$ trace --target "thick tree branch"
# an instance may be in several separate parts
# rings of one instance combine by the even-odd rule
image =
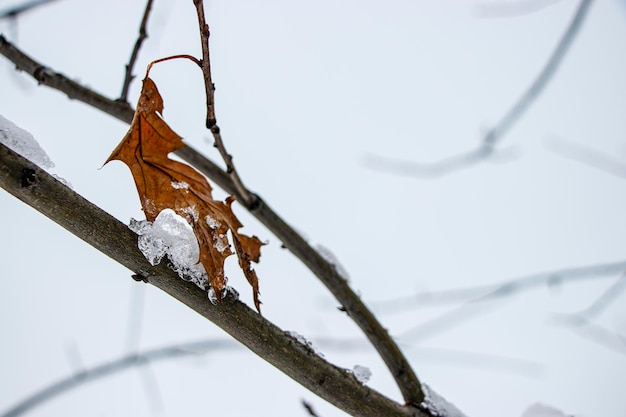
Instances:
[[[421,384],[407,360],[387,331],[331,264],[327,261],[256,194],[253,202],[247,209],[283,242],[285,246],[311,270],[324,284],[361,329],[383,359],[397,383],[407,404],[420,405],[425,399]],[[107,98],[47,68],[21,52],[0,35],[0,53],[13,62],[17,68],[26,72],[41,83],[65,93],[68,97],[78,99],[127,123],[131,123],[134,112],[130,106]],[[245,201],[229,175],[194,149],[188,146],[175,153],[212,180],[226,191],[235,195],[240,202]]]
[[[361,384],[348,372],[327,362],[295,339],[233,297],[230,293],[219,306],[214,305],[207,300],[206,293],[194,285],[179,278],[177,274],[164,265],[150,266],[137,247],[137,236],[119,221],[82,197],[28,160],[0,143],[0,186],[19,199],[37,210],[103,253],[110,257],[214,323],[251,350],[308,389],[348,413],[360,416],[429,416],[428,412],[415,407],[403,406],[394,402],[377,392]]]

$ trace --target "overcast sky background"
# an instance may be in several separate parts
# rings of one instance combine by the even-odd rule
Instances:
[[[608,339],[583,337],[596,327],[567,327],[557,318],[586,309],[619,279],[619,274],[520,293],[491,304],[449,328],[417,332],[414,328],[458,307],[460,303],[395,309],[379,303],[416,293],[496,283],[541,272],[620,261],[626,259],[626,78],[626,4],[616,0],[595,1],[581,31],[552,83],[502,142],[503,157],[435,180],[379,172],[364,166],[368,154],[430,163],[472,148],[524,91],[543,66],[575,12],[578,1],[556,1],[535,12],[512,17],[485,17],[484,5],[534,4],[538,2],[424,1],[205,1],[210,27],[218,122],[245,183],[314,243],[330,248],[350,275],[351,284],[373,308],[404,349],[420,378],[471,417],[519,416],[532,402],[541,401],[584,417],[624,417],[626,306],[623,295],[592,321]],[[0,191],[0,268],[4,290],[0,292],[0,410],[79,368],[93,366],[130,351],[206,338],[226,339],[224,332],[156,289],[133,282],[128,271],[6,193]],[[324,417],[344,415],[241,347],[153,364],[148,372],[128,371],[72,391],[34,410],[30,415],[139,416],[306,416],[300,402],[304,398]],[[32,81],[2,57],[0,61],[0,114],[32,133],[57,165],[53,172],[70,182],[75,190],[122,221],[143,217],[132,178],[126,166],[116,161],[99,170],[129,126]],[[120,94],[125,66],[136,37],[145,2],[62,0],[21,16],[16,25],[0,20],[0,31],[34,58],[114,99]],[[264,316],[282,328],[305,335],[334,363],[349,369],[358,363],[373,370],[369,385],[399,401],[399,394],[385,368],[324,287],[256,221],[235,204],[245,232],[269,241],[258,267]],[[202,73],[187,61],[159,64],[151,73],[165,100],[164,118],[186,141],[219,162],[205,129]],[[182,53],[201,54],[193,2],[156,0],[136,72],[140,79],[149,60]],[[555,151],[555,143],[562,149],[591,149],[616,163],[616,173],[575,160]],[[232,258],[227,274],[244,301],[251,305],[250,290]],[[359,347],[336,347],[319,338],[362,338]],[[131,305],[143,304],[141,327],[129,330]],[[133,82],[130,101],[135,104],[141,84]],[[0,10],[21,2],[0,0]]]

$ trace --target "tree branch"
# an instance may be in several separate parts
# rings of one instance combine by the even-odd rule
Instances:
[[[256,201],[255,197],[244,185],[234,165],[232,155],[228,153],[223,142],[220,129],[217,123],[215,109],[215,86],[212,80],[209,45],[210,30],[205,18],[203,0],[194,0],[194,4],[196,8],[200,33],[202,52],[201,66],[204,78],[207,109],[206,122],[206,126],[212,133],[214,140],[214,146],[219,152],[226,165],[227,172],[230,176],[243,204],[248,207],[252,206]]]
[[[518,99],[497,124],[487,132],[479,146],[473,150],[449,157],[434,163],[418,163],[394,158],[390,158],[371,155],[366,160],[366,165],[373,169],[388,172],[427,178],[436,178],[472,166],[489,158],[495,153],[495,147],[527,111],[543,91],[552,79],[570,48],[583,23],[593,0],[581,0],[577,9],[570,23],[543,68],[528,88]]]
[[[114,360],[86,369],[72,373],[66,377],[59,380],[30,395],[5,411],[0,417],[17,417],[41,405],[55,397],[82,385],[134,367],[145,366],[158,361],[177,358],[205,352],[209,350],[228,349],[233,349],[233,342],[226,340],[205,340],[152,349],[141,353],[132,353]]]
[[[585,145],[554,136],[549,138],[544,142],[548,150],[555,152],[560,156],[622,178],[626,178],[626,161],[614,157]]]
[[[147,24],[152,5],[153,0],[148,0],[144,12],[139,31],[139,35],[133,48],[129,62],[125,67],[125,76],[119,101],[127,102],[129,86],[135,77],[132,73],[134,65],[138,56],[138,54],[144,40],[148,37],[147,30]]]
[[[311,391],[348,413],[361,416],[403,416],[424,417],[430,415],[427,411],[414,407],[400,405],[357,381],[350,373],[327,362],[302,344],[229,294],[220,305],[214,305],[207,300],[206,293],[191,283],[180,279],[176,273],[162,264],[150,266],[137,247],[137,236],[124,225],[109,214],[80,196],[40,168],[0,143],[0,186],[19,199],[37,210],[106,255],[110,257],[214,323],[262,358]]]
[[[395,380],[407,404],[420,405],[425,398],[422,386],[406,358],[386,330],[331,264],[327,261],[313,248],[290,226],[266,204],[260,196],[255,195],[253,205],[245,207],[286,245],[285,246],[312,271],[329,290],[364,333],[384,361]],[[13,62],[17,68],[28,73],[40,83],[64,92],[68,97],[80,100],[127,123],[131,123],[134,112],[128,104],[111,100],[71,80],[59,73],[52,71],[21,52],[0,35],[0,53]],[[227,192],[235,195],[241,203],[244,199],[231,177],[220,168],[188,145],[175,153],[212,180]]]
[[[384,300],[370,301],[369,303],[376,310],[387,313],[399,312],[414,308],[421,308],[429,306],[451,304],[472,301],[485,301],[493,299],[512,296],[521,292],[542,286],[550,287],[560,285],[566,282],[580,281],[602,277],[610,277],[626,271],[626,260],[615,262],[589,265],[548,271],[510,279],[498,283],[436,291],[421,292],[411,295]]]

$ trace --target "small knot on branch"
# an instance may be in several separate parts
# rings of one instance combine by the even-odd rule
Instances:
[[[23,168],[22,172],[21,181],[21,187],[26,188],[31,188],[35,186],[39,183],[39,179],[37,175],[36,171],[30,168]]]

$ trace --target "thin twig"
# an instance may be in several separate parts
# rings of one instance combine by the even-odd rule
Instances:
[[[131,83],[135,77],[132,73],[136,61],[141,47],[144,41],[148,37],[147,28],[147,24],[151,9],[153,0],[148,0],[145,9],[139,30],[139,35],[134,46],[128,63],[125,67],[125,76],[119,101],[126,102],[128,101],[128,92]]]
[[[556,316],[569,324],[574,325],[580,325],[587,324],[592,319],[596,317],[606,310],[610,305],[616,301],[626,288],[626,272],[625,272],[595,300],[585,309],[576,313],[561,315]]]
[[[241,199],[240,203],[249,208],[253,207],[256,201],[255,197],[244,185],[235,168],[232,155],[228,153],[222,139],[220,129],[217,123],[215,109],[215,97],[214,99],[215,86],[212,79],[209,45],[210,30],[206,21],[203,4],[203,0],[193,0],[197,11],[202,50],[202,59],[201,64],[204,80],[206,95],[207,112],[206,119],[206,126],[212,133],[214,140],[214,147],[217,148],[222,158],[226,165],[226,171],[231,177]]]
[[[381,356],[400,387],[407,404],[418,405],[425,399],[421,385],[409,363],[387,331],[350,287],[343,277],[338,274],[335,267],[327,261],[256,194],[257,203],[249,211],[283,242],[286,247],[310,269],[324,284],[345,309],[349,315],[358,325]],[[130,106],[109,99],[47,68],[21,52],[0,35],[0,53],[9,59],[20,69],[26,72],[41,83],[65,93],[70,97],[78,99],[127,123],[131,123],[134,113]],[[177,151],[178,155],[216,183],[227,192],[235,194],[241,200],[240,192],[229,175],[216,165],[191,147],[188,146]]]
[[[313,407],[310,403],[303,399],[301,401],[302,405],[310,417],[320,417],[315,411]]]
[[[29,11],[40,6],[50,3],[57,0],[33,0],[28,2],[27,2],[7,8],[1,11],[0,12],[0,19],[6,18],[13,19],[24,13]]]
[[[626,178],[626,161],[621,160],[585,145],[571,141],[569,141],[556,137],[550,137],[545,143],[547,148],[561,156],[622,178]]]
[[[365,163],[370,168],[381,171],[427,178],[436,178],[475,165],[488,159],[494,154],[495,147],[528,110],[553,78],[574,41],[588,13],[592,0],[581,0],[577,9],[571,21],[545,65],[533,82],[496,125],[488,131],[477,148],[460,154],[449,157],[434,163],[419,163],[393,158],[378,156],[370,156]]]
[[[217,350],[230,350],[238,346],[230,340],[203,340],[152,349],[141,353],[133,353],[78,372],[74,372],[30,395],[5,411],[0,417],[17,417],[64,393],[80,386],[135,367],[142,367],[159,361],[200,354]]]
[[[626,263],[617,263],[602,266],[578,268],[561,272],[552,274],[540,274],[500,285],[485,294],[480,295],[436,318],[408,329],[400,335],[405,340],[422,340],[435,334],[439,334],[472,318],[487,311],[490,306],[487,302],[492,302],[525,289],[542,284],[557,283],[562,282],[564,275],[570,280],[579,279],[593,275],[597,275],[624,272]]]
[[[587,322],[582,325],[571,326],[571,328],[576,334],[593,342],[603,347],[626,356],[626,335],[617,333],[600,325]]]
[[[579,267],[555,270],[509,279],[499,283],[437,291],[432,291],[417,293],[409,296],[392,298],[387,300],[370,301],[369,304],[377,311],[384,313],[402,312],[412,308],[422,308],[434,305],[441,305],[459,303],[474,300],[485,300],[512,296],[524,291],[543,286],[549,287],[560,285],[567,282],[595,279],[599,277],[610,277],[626,271],[626,261],[596,264]]]
[[[520,1],[506,2],[496,1],[484,2],[477,4],[474,8],[474,13],[481,18],[514,18],[535,13],[555,4],[560,0],[518,0]]]

